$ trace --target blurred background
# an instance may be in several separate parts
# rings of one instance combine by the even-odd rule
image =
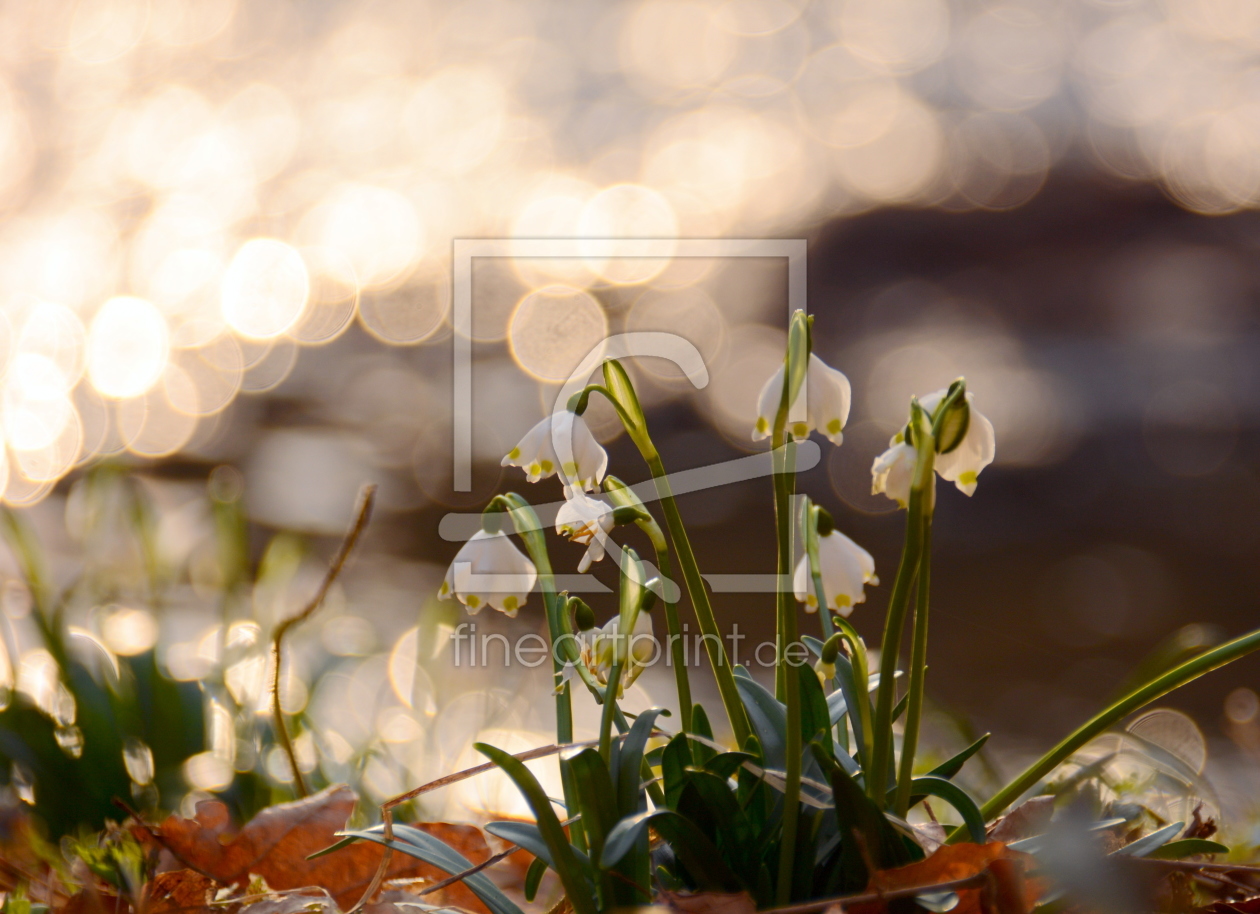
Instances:
[[[876,642],[902,535],[902,516],[870,491],[869,466],[906,414],[908,400],[963,375],[997,430],[997,458],[972,499],[940,490],[931,681],[944,744],[957,744],[950,719],[995,731],[993,764],[1007,768],[1087,717],[1166,638],[1197,644],[1256,625],[1260,435],[1260,272],[1260,7],[1248,0],[626,0],[611,3],[282,0],[31,0],[0,5],[0,344],[4,499],[37,533],[53,581],[68,590],[62,617],[96,658],[137,658],[206,699],[191,726],[209,747],[163,774],[177,800],[239,788],[241,771],[281,790],[288,764],[250,728],[266,719],[267,633],[311,594],[364,481],[380,484],[378,513],[360,554],[318,617],[296,634],[285,708],[301,718],[300,758],[331,780],[352,777],[378,799],[463,764],[473,736],[518,749],[549,739],[546,676],[522,692],[519,671],[452,671],[445,635],[461,614],[431,599],[457,546],[437,536],[438,520],[510,487],[539,502],[561,497],[555,479],[532,488],[498,460],[551,405],[560,381],[607,331],[670,330],[695,342],[712,369],[703,391],[652,359],[630,365],[668,468],[681,470],[751,453],[756,393],[782,357],[788,304],[783,262],[666,258],[478,259],[473,272],[474,492],[454,493],[451,481],[451,254],[453,238],[805,238],[817,353],[852,379],[855,403],[845,441],[800,481],[871,552],[884,579],[852,619]],[[763,480],[681,500],[704,570],[773,571],[771,485]],[[73,755],[81,720],[60,695],[15,558],[5,555],[3,686],[56,720],[61,747]],[[1248,660],[1175,696],[1244,783],[1260,743],[1257,662]],[[768,595],[720,594],[718,615],[760,638],[773,628]],[[637,483],[647,472],[605,408],[589,414],[619,477]],[[248,582],[233,591],[221,540],[225,505],[243,525]],[[483,613],[485,631],[540,630],[536,599],[515,621]],[[513,795],[472,786],[449,802],[512,809]],[[632,701],[671,701],[669,678],[647,674]],[[153,760],[133,745],[127,773],[140,788],[154,781]],[[581,549],[557,542],[553,560],[572,572]],[[16,761],[9,780],[28,787],[33,774]],[[602,621],[613,603],[591,597]]]

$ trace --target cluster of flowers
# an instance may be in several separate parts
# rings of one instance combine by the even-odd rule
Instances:
[[[502,460],[502,465],[522,468],[531,483],[559,473],[567,500],[557,513],[555,532],[588,548],[577,566],[580,573],[604,557],[614,524],[614,506],[588,493],[598,492],[608,467],[608,457],[580,415],[563,408],[539,421]],[[472,614],[488,604],[513,618],[538,580],[534,565],[503,532],[480,530],[459,550],[438,593],[441,599],[458,598]],[[805,439],[815,429],[839,447],[851,405],[851,386],[846,376],[810,353],[805,380],[789,408],[786,432],[790,439]],[[847,618],[856,603],[865,602],[865,584],[878,584],[872,555],[838,530],[832,529],[819,536],[819,569],[828,606]],[[971,405],[972,394],[968,391],[969,423],[959,444],[935,457],[934,471],[969,496],[975,491],[978,475],[994,459],[995,439],[992,423]],[[916,449],[903,429],[872,465],[873,492],[894,500],[904,509],[908,504],[917,461]],[[753,440],[767,439],[782,397],[785,368],[781,367],[761,390]],[[583,658],[596,677],[607,674],[609,652],[602,645],[613,637],[618,620],[615,616],[606,626],[583,634]],[[811,612],[818,611],[817,599],[811,586],[808,555],[801,558],[792,580],[795,596]],[[930,415],[948,393],[943,389],[918,399],[921,407]],[[565,461],[558,455],[557,444],[568,445]],[[640,625],[651,627],[646,614],[640,614]],[[632,663],[628,676],[638,675]]]

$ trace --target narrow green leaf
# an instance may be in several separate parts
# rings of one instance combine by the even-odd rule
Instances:
[[[568,759],[573,772],[582,814],[582,820],[592,859],[598,859],[606,833],[618,822],[617,800],[609,773],[603,759],[594,748],[586,748]]]
[[[421,860],[451,875],[460,873],[473,867],[472,862],[437,838],[415,828],[400,825],[394,827],[395,837],[392,841],[385,840],[382,825],[370,830],[343,832],[345,836],[372,841]],[[463,883],[482,900],[493,914],[522,914],[519,908],[509,899],[481,872],[464,878]]]
[[[546,862],[541,858],[536,858],[530,865],[527,871],[524,886],[524,897],[529,903],[534,901],[542,878],[548,868]]]
[[[541,835],[552,856],[552,863],[564,887],[569,900],[577,914],[596,914],[594,895],[591,884],[575,850],[569,842],[549,800],[534,776],[522,762],[502,750],[484,743],[475,743],[473,747],[486,756],[508,774],[521,792],[535,815]]]
[[[1122,856],[1145,857],[1155,850],[1169,843],[1184,828],[1185,822],[1177,822],[1164,827],[1114,851],[1111,856]]]
[[[751,724],[762,746],[766,768],[781,770],[785,767],[786,755],[786,708],[764,686],[750,678],[736,677],[736,684]]]
[[[1224,853],[1229,853],[1229,847],[1214,841],[1198,838],[1190,838],[1168,842],[1145,856],[1154,859],[1176,860],[1194,856]]]
[[[707,713],[701,704],[697,703],[693,706],[692,719],[692,732],[697,735],[711,742],[715,739]],[[691,745],[695,763],[701,765],[717,753],[712,748],[694,740]]]
[[[612,867],[633,847],[644,829],[650,825],[669,845],[678,859],[686,868],[702,891],[739,891],[742,887],[739,879],[722,861],[721,854],[711,841],[688,820],[673,810],[659,809],[637,814],[621,820],[609,834],[603,850],[601,862],[604,867]]]
[[[796,670],[800,681],[801,723],[802,746],[806,745],[829,732],[831,724],[828,703],[817,674],[810,665],[803,665]]]
[[[974,799],[959,786],[944,778],[932,775],[911,779],[911,790],[913,795],[933,796],[943,800],[955,809],[963,817],[964,827],[970,832],[970,840],[975,843],[985,843],[986,839],[985,833],[984,820]]]
[[[620,758],[617,775],[617,809],[621,817],[639,812],[643,806],[642,783],[642,766],[645,746],[653,731],[656,719],[662,715],[668,716],[669,712],[662,708],[652,708],[641,713],[622,742]]]
[[[1082,746],[1120,720],[1166,694],[1206,673],[1228,664],[1260,648],[1260,628],[1197,656],[1149,681],[1107,707],[1079,727],[981,806],[986,820],[995,817]]]
[[[694,761],[686,734],[680,734],[673,737],[665,747],[662,756],[661,766],[665,792],[666,805],[670,808],[676,808],[678,798],[685,784],[687,770]]]
[[[947,779],[952,779],[961,769],[968,760],[983,748],[991,734],[985,733],[974,742],[957,754],[928,772],[928,775]]]

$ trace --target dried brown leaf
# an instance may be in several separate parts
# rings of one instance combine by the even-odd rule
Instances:
[[[340,784],[303,799],[271,807],[259,813],[235,835],[227,839],[229,820],[226,807],[217,801],[201,801],[194,819],[171,815],[154,836],[183,863],[227,886],[244,886],[251,874],[260,876],[276,891],[313,886],[325,888],[344,909],[354,904],[371,881],[384,850],[378,845],[363,841],[311,861],[306,857],[335,843],[358,799],[350,788]],[[442,840],[476,864],[490,856],[482,832],[471,826],[429,822],[415,826]],[[433,882],[446,877],[444,872],[404,854],[394,853],[387,876],[388,880],[411,879]],[[442,902],[477,911],[486,909],[467,887],[457,883],[441,892]]]
[[[999,820],[988,832],[988,838],[992,841],[1007,843],[1044,833],[1049,825],[1054,812],[1055,798],[1050,796],[1038,796],[1025,801]]]
[[[993,873],[989,887],[958,890],[959,902],[950,914],[983,914],[987,909],[1007,914],[1031,910],[1043,890],[1040,882],[1021,878],[1028,856],[1011,850],[999,841],[983,844],[960,844],[943,846],[926,859],[906,866],[875,872],[866,890],[870,894],[884,894],[900,889],[924,887],[967,879],[989,870],[995,861],[1002,861]],[[852,914],[879,914],[886,906],[878,902],[866,902],[845,907]],[[1022,904],[1016,896],[1016,886],[1023,892]],[[981,898],[987,890],[989,897]]]

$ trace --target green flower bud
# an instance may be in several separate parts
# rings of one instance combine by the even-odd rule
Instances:
[[[820,659],[822,663],[833,667],[839,654],[843,640],[841,633],[835,633],[824,644],[821,650]]]
[[[505,510],[496,498],[482,511],[481,522],[482,530],[488,534],[494,535],[502,532]]]
[[[592,609],[580,598],[572,595],[567,602],[565,611],[573,613],[576,628],[583,632],[589,631],[595,627],[595,617]]]
[[[638,508],[633,506],[622,506],[614,509],[613,514],[613,520],[616,525],[624,525],[651,520],[651,516]]]
[[[965,438],[970,425],[970,406],[966,396],[965,381],[960,378],[952,384],[940,407],[944,411],[934,419],[937,430],[936,451],[941,454],[948,454],[957,448]]]
[[[828,511],[820,506],[815,507],[816,517],[816,528],[819,536],[824,537],[829,535],[834,531],[835,527],[834,520]]]

